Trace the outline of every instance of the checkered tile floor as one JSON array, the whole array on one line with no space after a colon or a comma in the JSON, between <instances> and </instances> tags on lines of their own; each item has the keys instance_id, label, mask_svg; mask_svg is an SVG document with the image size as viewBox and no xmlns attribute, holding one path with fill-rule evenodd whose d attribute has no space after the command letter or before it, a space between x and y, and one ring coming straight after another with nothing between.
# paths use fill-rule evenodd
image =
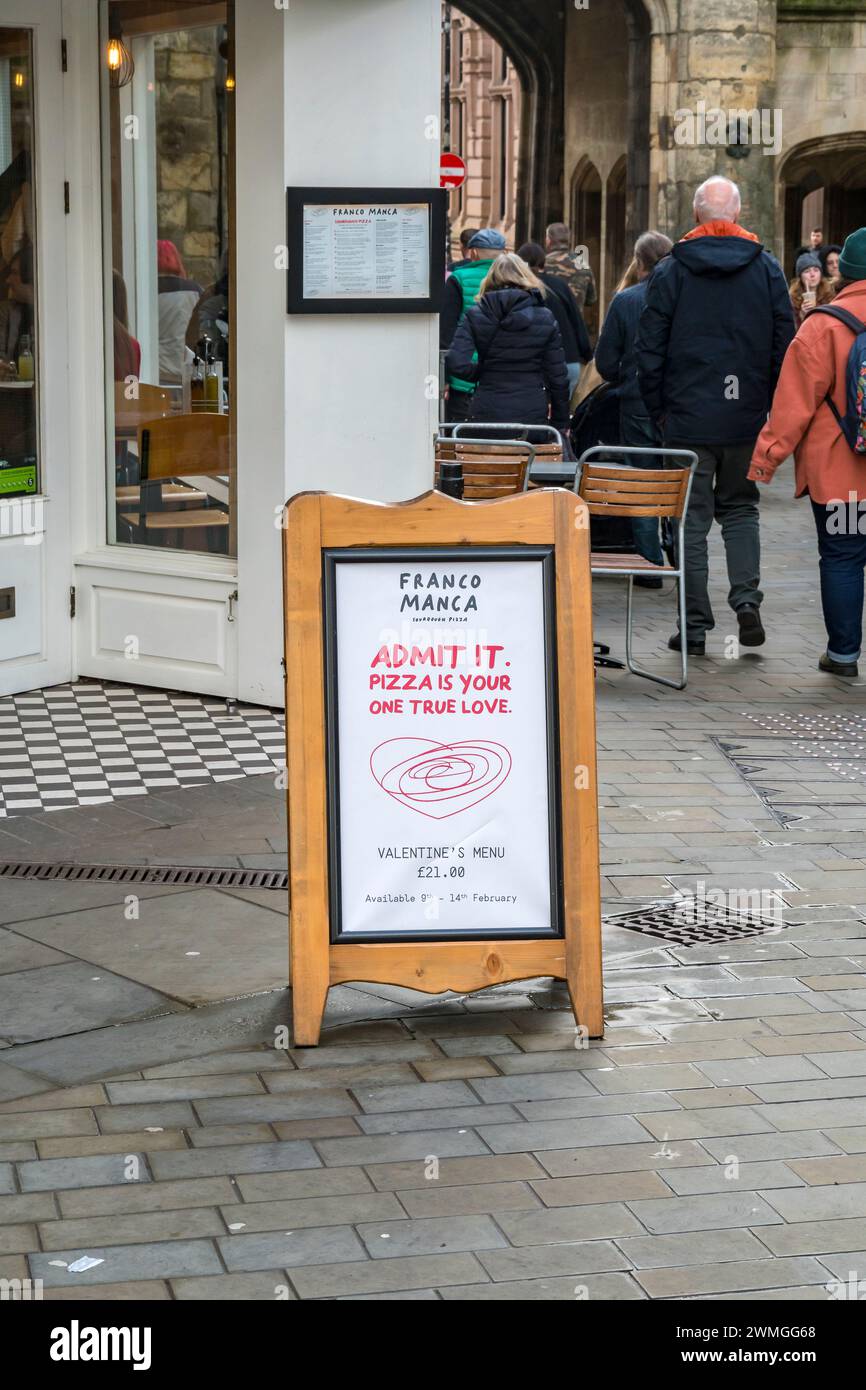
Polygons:
<instances>
[{"instance_id":1,"label":"checkered tile floor","mask_svg":"<svg viewBox=\"0 0 866 1390\"><path fill-rule=\"evenodd\" d=\"M49 810L105 803L120 798L278 770L284 763L283 715L272 710L242 705L230 716L223 700L155 690L86 682L0 699L0 818Z\"/></svg>"}]
</instances>

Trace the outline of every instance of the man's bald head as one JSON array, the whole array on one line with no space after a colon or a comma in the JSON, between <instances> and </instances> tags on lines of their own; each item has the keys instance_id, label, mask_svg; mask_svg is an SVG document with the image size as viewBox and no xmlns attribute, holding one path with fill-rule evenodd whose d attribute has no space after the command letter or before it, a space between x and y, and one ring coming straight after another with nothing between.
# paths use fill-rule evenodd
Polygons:
<instances>
[{"instance_id":1,"label":"man's bald head","mask_svg":"<svg viewBox=\"0 0 866 1390\"><path fill-rule=\"evenodd\" d=\"M699 186L694 196L694 209L695 219L698 224L719 219L733 221L740 215L741 203L739 189L734 182L722 176L717 175L711 177Z\"/></svg>"}]
</instances>

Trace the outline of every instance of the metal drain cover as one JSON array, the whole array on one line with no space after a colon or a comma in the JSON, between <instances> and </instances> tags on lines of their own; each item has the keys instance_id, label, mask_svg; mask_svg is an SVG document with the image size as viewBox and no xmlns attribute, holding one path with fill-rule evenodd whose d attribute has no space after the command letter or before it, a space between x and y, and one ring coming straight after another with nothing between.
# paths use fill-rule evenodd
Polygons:
<instances>
[{"instance_id":1,"label":"metal drain cover","mask_svg":"<svg viewBox=\"0 0 866 1390\"><path fill-rule=\"evenodd\" d=\"M64 880L76 882L88 881L247 888L288 889L288 872L279 870L257 870L211 867L88 865L25 862L0 864L0 880Z\"/></svg>"},{"instance_id":2,"label":"metal drain cover","mask_svg":"<svg viewBox=\"0 0 866 1390\"><path fill-rule=\"evenodd\" d=\"M694 899L685 899L677 902L604 917L605 923L681 946L712 943L723 943L758 935L777 935L787 926L798 925L793 922L782 923L777 920L748 913L739 913L707 903L700 903L700 912L696 913Z\"/></svg>"},{"instance_id":3,"label":"metal drain cover","mask_svg":"<svg viewBox=\"0 0 866 1390\"><path fill-rule=\"evenodd\" d=\"M866 714L856 712L842 713L835 711L802 711L755 714L744 710L742 716L771 735L810 739L849 739L866 737Z\"/></svg>"}]
</instances>

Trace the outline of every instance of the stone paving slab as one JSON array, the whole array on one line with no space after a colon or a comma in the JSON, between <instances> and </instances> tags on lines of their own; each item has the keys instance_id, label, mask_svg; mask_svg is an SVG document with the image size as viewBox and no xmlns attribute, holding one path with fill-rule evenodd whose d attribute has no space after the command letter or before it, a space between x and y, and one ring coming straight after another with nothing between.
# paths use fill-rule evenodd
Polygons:
<instances>
[{"instance_id":1,"label":"stone paving slab","mask_svg":"<svg viewBox=\"0 0 866 1390\"><path fill-rule=\"evenodd\" d=\"M469 996L429 996L397 986L355 984L332 990L319 1049L280 1047L291 1012L285 977L285 894L141 886L139 920L124 921L125 885L13 882L0 910L0 996L30 1000L24 1033L0 1012L0 1277L45 1277L47 1298L470 1301L828 1299L826 1283L866 1264L866 797L822 756L813 758L792 720L857 713L865 681L843 684L814 670L821 644L811 518L777 487L764 501L768 644L738 661L722 655L731 622L716 537L711 570L719 624L682 694L615 672L597 673L604 901L616 914L686 894L755 892L774 920L772 933L687 944L631 931L620 914L605 924L606 1038L578 1048L564 986L536 979ZM194 855L211 864L284 862L284 797L267 776L106 809L19 817L0 843L0 857L132 862ZM661 666L673 617L671 595L639 594L636 645ZM622 643L622 594L602 585L593 599L597 634ZM111 975L115 1012L86 1017L87 991ZM161 1016L135 1020L142 990L153 992ZM65 1268L84 1255L103 1261L83 1274ZM65 1014L50 1018L66 981ZM122 1165L136 1156L137 1180Z\"/></svg>"},{"instance_id":2,"label":"stone paving slab","mask_svg":"<svg viewBox=\"0 0 866 1390\"><path fill-rule=\"evenodd\" d=\"M222 1274L222 1267L213 1243L205 1240L186 1241L178 1240L147 1244L123 1245L89 1248L87 1254L102 1263L81 1272L71 1272L67 1267L80 1259L82 1251L74 1249L32 1254L29 1259L32 1278L41 1278L47 1287L58 1286L77 1289L88 1284L103 1284L190 1274Z\"/></svg>"},{"instance_id":3,"label":"stone paving slab","mask_svg":"<svg viewBox=\"0 0 866 1390\"><path fill-rule=\"evenodd\" d=\"M173 1011L183 1006L163 994L83 962L72 961L0 975L0 1018L4 1038L13 1043L26 1043L108 1026L114 1022ZM14 1048L6 1060L19 1064Z\"/></svg>"}]
</instances>

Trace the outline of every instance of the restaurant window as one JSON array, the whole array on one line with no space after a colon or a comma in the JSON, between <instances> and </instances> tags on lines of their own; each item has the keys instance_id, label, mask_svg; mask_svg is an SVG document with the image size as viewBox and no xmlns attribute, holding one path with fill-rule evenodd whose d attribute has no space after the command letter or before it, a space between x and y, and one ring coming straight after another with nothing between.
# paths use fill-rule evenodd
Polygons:
<instances>
[{"instance_id":1,"label":"restaurant window","mask_svg":"<svg viewBox=\"0 0 866 1390\"><path fill-rule=\"evenodd\" d=\"M229 555L235 553L235 471L232 226L234 50L233 3L191 0L101 0L101 43L108 476L108 540L112 543Z\"/></svg>"},{"instance_id":2,"label":"restaurant window","mask_svg":"<svg viewBox=\"0 0 866 1390\"><path fill-rule=\"evenodd\" d=\"M38 459L38 365L40 346L37 325L34 198L32 165L34 125L32 46L30 30L3 27L0 31L0 499L36 493L40 486Z\"/></svg>"}]
</instances>

